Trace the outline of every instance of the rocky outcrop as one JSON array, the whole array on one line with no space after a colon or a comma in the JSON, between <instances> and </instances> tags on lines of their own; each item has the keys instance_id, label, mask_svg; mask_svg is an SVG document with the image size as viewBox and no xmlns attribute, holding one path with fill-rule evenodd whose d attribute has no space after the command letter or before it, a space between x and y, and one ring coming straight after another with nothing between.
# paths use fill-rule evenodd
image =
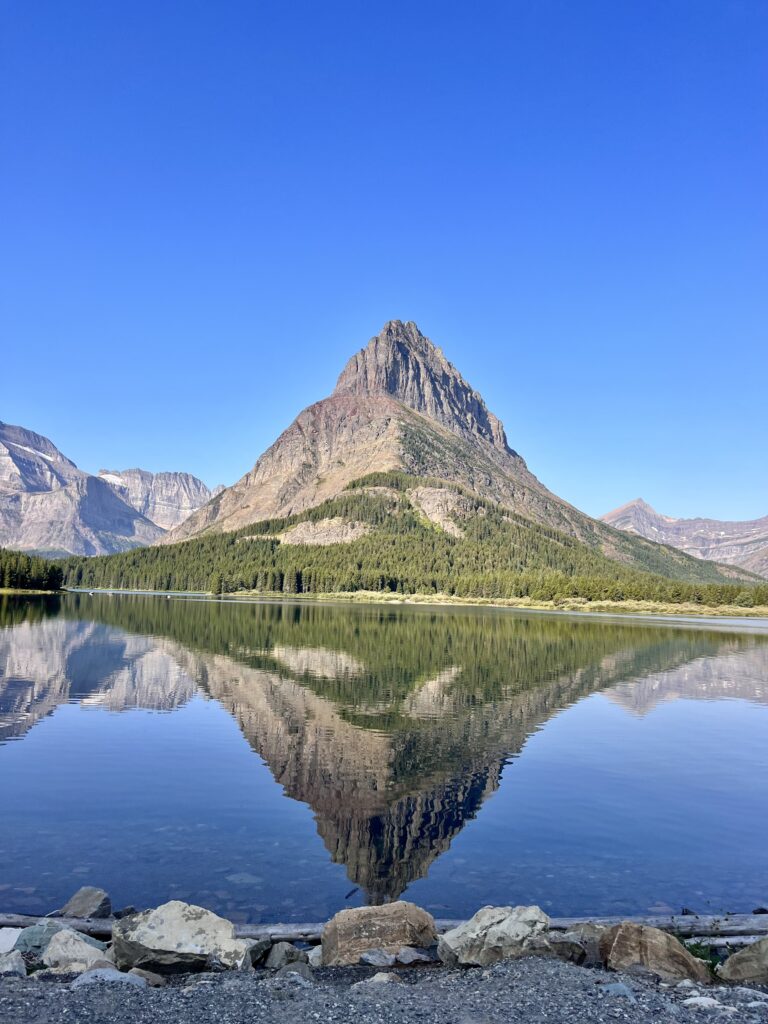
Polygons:
<instances>
[{"instance_id":1,"label":"rocky outcrop","mask_svg":"<svg viewBox=\"0 0 768 1024\"><path fill-rule=\"evenodd\" d=\"M251 965L249 941L235 939L235 931L232 923L201 907L174 900L155 909L136 914L116 921L113 927L113 957L118 968L126 970L136 966L161 974L188 972L221 966L225 968L238 969Z\"/></svg>"},{"instance_id":2,"label":"rocky outcrop","mask_svg":"<svg viewBox=\"0 0 768 1024\"><path fill-rule=\"evenodd\" d=\"M325 925L322 940L322 961L324 966L341 966L357 964L362 954L371 949L382 950L386 953L395 954L404 946L429 947L438 939L434 920L429 913L409 902L397 901L383 906L358 908L341 911Z\"/></svg>"},{"instance_id":3,"label":"rocky outcrop","mask_svg":"<svg viewBox=\"0 0 768 1024\"><path fill-rule=\"evenodd\" d=\"M729 982L768 985L768 938L764 938L731 955L717 970L718 975L724 980Z\"/></svg>"},{"instance_id":4,"label":"rocky outcrop","mask_svg":"<svg viewBox=\"0 0 768 1024\"><path fill-rule=\"evenodd\" d=\"M108 554L151 543L159 538L163 531L126 502L104 481L82 471L59 451L50 440L24 428L0 423L0 546L48 553L97 555Z\"/></svg>"},{"instance_id":5,"label":"rocky outcrop","mask_svg":"<svg viewBox=\"0 0 768 1024\"><path fill-rule=\"evenodd\" d=\"M128 504L161 529L170 530L186 520L190 514L205 504L223 488L217 488L214 493L198 478L188 473L180 472L165 472L153 473L137 468L119 471L113 470L100 470L98 475Z\"/></svg>"},{"instance_id":6,"label":"rocky outcrop","mask_svg":"<svg viewBox=\"0 0 768 1024\"><path fill-rule=\"evenodd\" d=\"M53 935L47 945L42 955L43 964L51 968L57 968L79 973L97 964L106 963L106 945L65 927Z\"/></svg>"},{"instance_id":7,"label":"rocky outcrop","mask_svg":"<svg viewBox=\"0 0 768 1024\"><path fill-rule=\"evenodd\" d=\"M669 545L700 559L707 559L740 567L768 578L768 516L749 521L722 521L703 518L679 519L660 514L644 501L638 498L603 516L602 520L618 529L661 543Z\"/></svg>"},{"instance_id":8,"label":"rocky outcrop","mask_svg":"<svg viewBox=\"0 0 768 1024\"><path fill-rule=\"evenodd\" d=\"M546 947L538 947L533 943L537 937L544 936L549 926L549 917L538 906L496 907L487 906L481 909L468 921L441 936L438 947L438 954L443 963L449 966L488 966L505 959L513 959L548 951Z\"/></svg>"},{"instance_id":9,"label":"rocky outcrop","mask_svg":"<svg viewBox=\"0 0 768 1024\"><path fill-rule=\"evenodd\" d=\"M677 938L659 929L627 921L610 928L600 940L600 952L605 965L610 969L618 971L647 973L666 981L692 980L700 984L708 984L712 980L708 965L691 954Z\"/></svg>"}]
</instances>

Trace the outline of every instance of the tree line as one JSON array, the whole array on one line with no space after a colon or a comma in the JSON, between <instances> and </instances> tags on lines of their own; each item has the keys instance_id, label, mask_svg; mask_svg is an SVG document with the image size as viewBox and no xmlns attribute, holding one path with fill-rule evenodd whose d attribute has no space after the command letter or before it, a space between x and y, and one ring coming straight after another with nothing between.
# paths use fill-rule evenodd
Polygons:
<instances>
[{"instance_id":1,"label":"tree line","mask_svg":"<svg viewBox=\"0 0 768 1024\"><path fill-rule=\"evenodd\" d=\"M57 590L62 587L64 576L64 566L41 557L17 551L0 548L0 588L9 589Z\"/></svg>"}]
</instances>

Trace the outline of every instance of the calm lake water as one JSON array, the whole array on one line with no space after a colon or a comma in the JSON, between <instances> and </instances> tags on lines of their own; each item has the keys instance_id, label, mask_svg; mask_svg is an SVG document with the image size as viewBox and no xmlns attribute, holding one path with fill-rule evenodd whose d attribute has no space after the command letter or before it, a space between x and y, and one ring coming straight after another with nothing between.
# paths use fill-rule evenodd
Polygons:
<instances>
[{"instance_id":1,"label":"calm lake water","mask_svg":"<svg viewBox=\"0 0 768 1024\"><path fill-rule=\"evenodd\" d=\"M484 904L538 903L552 914L748 911L768 902L768 633L739 633L734 626L680 626L500 611L224 602L160 597L71 594L56 598L0 599L0 911L44 913L60 905L82 883L104 886L118 905L149 906L173 897L199 903L239 921L322 920L341 908L405 896L442 917L467 916Z\"/></svg>"}]
</instances>

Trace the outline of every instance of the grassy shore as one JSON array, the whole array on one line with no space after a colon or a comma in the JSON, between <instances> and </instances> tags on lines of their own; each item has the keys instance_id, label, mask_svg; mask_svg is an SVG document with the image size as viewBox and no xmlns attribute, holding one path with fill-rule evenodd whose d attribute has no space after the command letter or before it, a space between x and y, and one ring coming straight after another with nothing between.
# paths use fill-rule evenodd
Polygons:
<instances>
[{"instance_id":1,"label":"grassy shore","mask_svg":"<svg viewBox=\"0 0 768 1024\"><path fill-rule=\"evenodd\" d=\"M278 600L391 604L514 608L546 611L591 612L616 614L718 617L768 618L768 605L749 608L734 605L711 606L695 603L682 603L678 604L648 601L588 601L582 598L566 598L550 601L538 601L527 598L500 598L460 597L443 594L406 595L397 593L369 591L305 594L268 593L261 591L239 591L225 596L229 598L266 598Z\"/></svg>"}]
</instances>

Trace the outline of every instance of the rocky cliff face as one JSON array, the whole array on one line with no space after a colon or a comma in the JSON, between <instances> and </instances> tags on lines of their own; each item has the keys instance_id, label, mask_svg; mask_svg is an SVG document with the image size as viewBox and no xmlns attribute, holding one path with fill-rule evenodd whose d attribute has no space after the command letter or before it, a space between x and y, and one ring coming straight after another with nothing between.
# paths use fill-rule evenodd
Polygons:
<instances>
[{"instance_id":1,"label":"rocky cliff face","mask_svg":"<svg viewBox=\"0 0 768 1024\"><path fill-rule=\"evenodd\" d=\"M214 493L200 480L191 474L180 472L169 472L153 473L136 468L121 471L100 470L99 477L109 484L122 499L149 520L164 530L169 530L179 525L193 512L208 502L212 496L224 488L218 488Z\"/></svg>"},{"instance_id":2,"label":"rocky cliff face","mask_svg":"<svg viewBox=\"0 0 768 1024\"><path fill-rule=\"evenodd\" d=\"M752 521L734 522L705 519L677 519L660 514L642 499L637 499L601 517L603 521L620 530L674 547L698 558L711 560L740 567L768 578L768 516Z\"/></svg>"},{"instance_id":3,"label":"rocky cliff face","mask_svg":"<svg viewBox=\"0 0 768 1024\"><path fill-rule=\"evenodd\" d=\"M24 428L0 423L0 546L25 550L96 555L111 553L151 543L160 537L163 531L128 504L104 481L82 471L59 451L50 440Z\"/></svg>"}]
</instances>

